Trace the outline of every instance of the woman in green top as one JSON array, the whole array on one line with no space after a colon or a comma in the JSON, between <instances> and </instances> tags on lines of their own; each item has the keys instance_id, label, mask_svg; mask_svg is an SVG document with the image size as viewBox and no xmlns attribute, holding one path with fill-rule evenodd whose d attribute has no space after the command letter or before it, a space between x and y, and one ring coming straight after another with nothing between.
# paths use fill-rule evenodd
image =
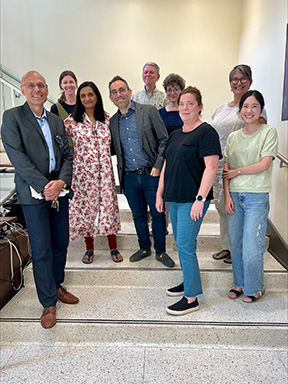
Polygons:
<instances>
[{"instance_id":1,"label":"woman in green top","mask_svg":"<svg viewBox=\"0 0 288 384\"><path fill-rule=\"evenodd\" d=\"M224 153L224 163L223 180L225 200L225 208L228 214L228 230L234 277L234 288L229 291L229 298L236 299L244 292L243 301L247 303L254 302L264 294L264 278L263 253L265 249L265 239L269 206L269 194L272 182L272 160L277 156L277 132L274 127L261 123L259 119L264 107L264 100L262 94L257 91L248 91L242 97L239 104L240 115L245 124L244 128L230 134Z\"/></svg>"}]
</instances>

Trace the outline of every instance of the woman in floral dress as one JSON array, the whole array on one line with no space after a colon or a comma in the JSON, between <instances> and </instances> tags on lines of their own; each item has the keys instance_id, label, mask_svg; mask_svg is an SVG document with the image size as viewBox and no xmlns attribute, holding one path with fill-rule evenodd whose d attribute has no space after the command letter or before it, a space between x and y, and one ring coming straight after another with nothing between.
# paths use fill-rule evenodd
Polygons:
<instances>
[{"instance_id":1,"label":"woman in floral dress","mask_svg":"<svg viewBox=\"0 0 288 384\"><path fill-rule=\"evenodd\" d=\"M118 203L110 151L111 136L108 114L104 112L101 94L93 82L87 81L80 85L77 92L75 111L64 122L68 136L71 135L74 147L73 174L72 188L74 192L74 197L70 205L69 213L70 225L70 239L73 240L80 236L84 237L86 245L86 251L82 259L83 263L92 263L94 254L94 236L99 235L107 235L112 258L116 262L121 262L123 258L117 249L116 233L120 230L120 221Z\"/></svg>"}]
</instances>

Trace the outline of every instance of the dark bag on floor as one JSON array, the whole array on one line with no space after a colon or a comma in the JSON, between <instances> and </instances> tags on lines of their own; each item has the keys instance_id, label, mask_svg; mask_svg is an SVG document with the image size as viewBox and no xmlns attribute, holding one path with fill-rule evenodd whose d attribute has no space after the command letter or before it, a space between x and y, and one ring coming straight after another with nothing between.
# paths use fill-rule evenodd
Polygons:
<instances>
[{"instance_id":1,"label":"dark bag on floor","mask_svg":"<svg viewBox=\"0 0 288 384\"><path fill-rule=\"evenodd\" d=\"M6 215L9 216L17 216L17 222L21 224L24 227L22 228L26 228L26 224L22 208L17 198L17 193L15 193L7 202L3 204L3 207L10 212Z\"/></svg>"}]
</instances>

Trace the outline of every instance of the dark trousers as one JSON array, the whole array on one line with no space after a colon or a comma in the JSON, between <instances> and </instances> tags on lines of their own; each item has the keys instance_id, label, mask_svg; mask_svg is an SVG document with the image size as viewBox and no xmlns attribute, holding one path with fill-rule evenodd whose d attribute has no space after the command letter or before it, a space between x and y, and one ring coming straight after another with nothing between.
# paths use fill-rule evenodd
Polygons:
<instances>
[{"instance_id":1,"label":"dark trousers","mask_svg":"<svg viewBox=\"0 0 288 384\"><path fill-rule=\"evenodd\" d=\"M43 307L55 306L57 301L57 290L64 281L64 270L66 262L67 249L69 242L69 228L68 201L67 197L59 197L59 213L55 209L51 207L51 201L44 201L40 204L34 205L22 205L23 211L27 226L32 253L33 270L36 287L39 300Z\"/></svg>"},{"instance_id":2,"label":"dark trousers","mask_svg":"<svg viewBox=\"0 0 288 384\"><path fill-rule=\"evenodd\" d=\"M123 190L129 205L132 211L133 218L138 238L139 245L141 249L147 250L151 248L151 242L149 236L149 229L147 219L147 209L146 200L149 206L152 219L152 229L154 241L154 246L157 254L160 254L166 251L165 244L166 229L165 214L163 213L159 213L156 209L155 205L157 188L158 188L159 177L154 177L147 174L137 175L139 174L127 172L124 178Z\"/></svg>"}]
</instances>

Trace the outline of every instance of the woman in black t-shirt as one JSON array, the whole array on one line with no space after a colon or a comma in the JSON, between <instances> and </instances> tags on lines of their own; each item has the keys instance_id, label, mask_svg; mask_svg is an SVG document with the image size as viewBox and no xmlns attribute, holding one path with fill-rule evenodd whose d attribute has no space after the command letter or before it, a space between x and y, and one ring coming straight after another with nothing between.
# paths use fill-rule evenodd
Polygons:
<instances>
[{"instance_id":1,"label":"woman in black t-shirt","mask_svg":"<svg viewBox=\"0 0 288 384\"><path fill-rule=\"evenodd\" d=\"M52 105L50 111L58 116L64 121L70 114L74 112L76 103L76 91L78 87L76 75L70 70L65 70L60 74L59 79L59 86L62 93L57 103Z\"/></svg>"},{"instance_id":2,"label":"woman in black t-shirt","mask_svg":"<svg viewBox=\"0 0 288 384\"><path fill-rule=\"evenodd\" d=\"M62 93L57 103L52 105L50 111L60 117L64 121L68 116L74 112L76 104L76 91L78 87L76 75L70 70L65 70L60 74L59 79L59 86ZM68 142L71 149L74 154L74 150L73 143L71 136L68 136Z\"/></svg>"},{"instance_id":3,"label":"woman in black t-shirt","mask_svg":"<svg viewBox=\"0 0 288 384\"><path fill-rule=\"evenodd\" d=\"M161 173L156 198L156 208L161 213L164 208L164 200L169 202L169 209L173 230L183 274L183 283L166 291L169 296L184 296L180 301L166 308L167 313L174 315L183 315L199 309L197 295L202 294L202 287L198 262L196 252L197 238L203 218L213 197L212 187L218 166L219 158L222 157L218 134L213 127L199 119L202 108L202 97L200 91L194 87L188 87L182 91L179 97L179 113L184 126L172 133L168 140L164 154L165 161Z\"/></svg>"}]
</instances>

